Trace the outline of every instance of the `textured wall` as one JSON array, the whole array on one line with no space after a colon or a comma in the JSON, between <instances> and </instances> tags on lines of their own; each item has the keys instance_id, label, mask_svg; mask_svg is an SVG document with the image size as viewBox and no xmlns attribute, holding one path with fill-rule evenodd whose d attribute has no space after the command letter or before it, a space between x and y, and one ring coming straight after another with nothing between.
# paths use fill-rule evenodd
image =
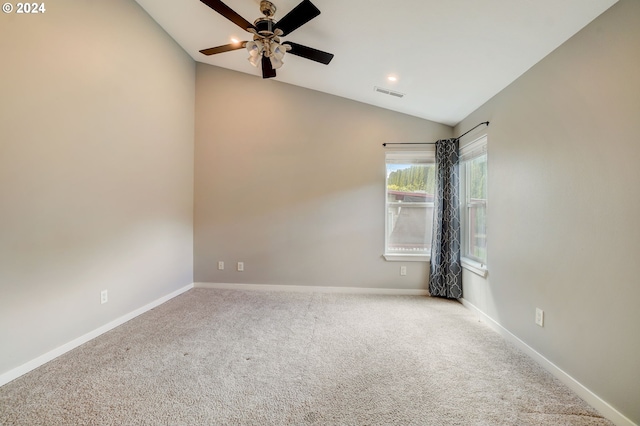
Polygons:
<instances>
[{"instance_id":1,"label":"textured wall","mask_svg":"<svg viewBox=\"0 0 640 426\"><path fill-rule=\"evenodd\" d=\"M0 51L2 59L0 74L0 371L1 374L192 282L193 141L195 65L191 59L161 30L135 2L127 0L93 1L59 0L47 3L44 15L0 15ZM109 289L109 303L100 305L100 290Z\"/></svg>"},{"instance_id":2,"label":"textured wall","mask_svg":"<svg viewBox=\"0 0 640 426\"><path fill-rule=\"evenodd\" d=\"M640 296L638 273L635 269L640 251L640 229L638 225L640 174L640 72L640 1L622 0L457 126L458 132L485 120L492 121L488 131L489 173L488 252L489 277L486 281L467 271L464 276L465 298L636 423L640 423L640 370L638 360L640 349L640 310L636 307ZM545 310L545 325L542 329L534 324L535 307Z\"/></svg>"},{"instance_id":3,"label":"textured wall","mask_svg":"<svg viewBox=\"0 0 640 426\"><path fill-rule=\"evenodd\" d=\"M279 284L413 289L426 289L427 263L410 261L406 278L399 275L400 263L383 260L385 175L383 142L431 141L452 135L450 127L329 95L199 63L197 67L195 178L195 282ZM245 272L236 272L236 261L245 261ZM226 269L218 272L216 265L219 260L226 261Z\"/></svg>"}]
</instances>

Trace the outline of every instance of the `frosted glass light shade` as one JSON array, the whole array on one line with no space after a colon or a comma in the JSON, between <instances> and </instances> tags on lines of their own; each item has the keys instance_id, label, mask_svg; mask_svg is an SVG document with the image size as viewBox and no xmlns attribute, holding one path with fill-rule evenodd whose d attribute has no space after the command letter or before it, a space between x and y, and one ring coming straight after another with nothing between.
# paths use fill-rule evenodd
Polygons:
<instances>
[{"instance_id":1,"label":"frosted glass light shade","mask_svg":"<svg viewBox=\"0 0 640 426\"><path fill-rule=\"evenodd\" d=\"M257 55L253 56L254 55L250 56L249 56L248 60L254 67L258 67L258 65L261 61L262 56L261 55Z\"/></svg>"},{"instance_id":2,"label":"frosted glass light shade","mask_svg":"<svg viewBox=\"0 0 640 426\"><path fill-rule=\"evenodd\" d=\"M246 43L246 48L249 53L251 57L256 57L260 55L263 52L264 48L263 43L259 41L250 41Z\"/></svg>"},{"instance_id":3,"label":"frosted glass light shade","mask_svg":"<svg viewBox=\"0 0 640 426\"><path fill-rule=\"evenodd\" d=\"M283 65L283 61L279 58L275 56L271 56L269 59L270 59L273 69L277 69L281 67Z\"/></svg>"},{"instance_id":4,"label":"frosted glass light shade","mask_svg":"<svg viewBox=\"0 0 640 426\"><path fill-rule=\"evenodd\" d=\"M275 56L277 59L281 60L284 56L286 52L286 51L285 47L277 43L273 42L271 45L271 48L272 56Z\"/></svg>"}]
</instances>

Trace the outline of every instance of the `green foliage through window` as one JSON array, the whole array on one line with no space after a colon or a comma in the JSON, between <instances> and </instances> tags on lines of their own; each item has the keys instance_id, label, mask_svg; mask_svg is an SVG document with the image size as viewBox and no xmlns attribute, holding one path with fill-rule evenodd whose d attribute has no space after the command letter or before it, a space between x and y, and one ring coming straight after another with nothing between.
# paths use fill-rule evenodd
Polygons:
<instances>
[{"instance_id":1,"label":"green foliage through window","mask_svg":"<svg viewBox=\"0 0 640 426\"><path fill-rule=\"evenodd\" d=\"M387 189L406 192L424 192L430 194L434 194L435 184L435 167L432 165L406 165L406 168L401 168L390 173L387 180Z\"/></svg>"}]
</instances>

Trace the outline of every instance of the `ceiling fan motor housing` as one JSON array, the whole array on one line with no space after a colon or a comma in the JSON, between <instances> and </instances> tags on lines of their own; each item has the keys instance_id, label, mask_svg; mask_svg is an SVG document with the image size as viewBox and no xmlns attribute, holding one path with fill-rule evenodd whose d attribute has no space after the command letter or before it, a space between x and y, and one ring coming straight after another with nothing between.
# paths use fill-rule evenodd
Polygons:
<instances>
[{"instance_id":1,"label":"ceiling fan motor housing","mask_svg":"<svg viewBox=\"0 0 640 426\"><path fill-rule=\"evenodd\" d=\"M265 37L273 36L275 28L275 21L269 18L258 18L254 23L255 28L256 26L257 33Z\"/></svg>"}]
</instances>

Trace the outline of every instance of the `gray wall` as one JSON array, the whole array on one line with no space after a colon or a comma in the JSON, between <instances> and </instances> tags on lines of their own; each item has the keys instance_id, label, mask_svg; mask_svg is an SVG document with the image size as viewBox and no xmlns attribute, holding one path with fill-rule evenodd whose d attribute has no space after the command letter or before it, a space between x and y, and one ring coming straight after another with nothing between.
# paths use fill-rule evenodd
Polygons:
<instances>
[{"instance_id":1,"label":"gray wall","mask_svg":"<svg viewBox=\"0 0 640 426\"><path fill-rule=\"evenodd\" d=\"M430 141L452 135L450 127L310 90L198 63L196 82L195 215L195 282L271 284L414 289L426 289L427 264L423 262L407 262L407 277L399 276L400 262L386 262L382 257L384 242L385 189L384 142ZM245 272L236 272L236 261L245 262ZM227 263L224 271L216 270L219 259Z\"/></svg>"},{"instance_id":2,"label":"gray wall","mask_svg":"<svg viewBox=\"0 0 640 426\"><path fill-rule=\"evenodd\" d=\"M640 65L640 1L622 0L457 126L457 133L487 119L491 121L488 131L489 172L488 251L489 278L485 280L467 271L464 276L464 297L544 356L635 422L640 424L640 311L637 305L640 298L640 282L635 268L640 254ZM545 310L545 325L542 329L534 324L535 307Z\"/></svg>"},{"instance_id":3,"label":"gray wall","mask_svg":"<svg viewBox=\"0 0 640 426\"><path fill-rule=\"evenodd\" d=\"M1 15L0 25L0 243L0 374L5 372L193 282L192 267L193 144L195 65L191 59L157 26L135 2L120 0L98 1L58 0L46 3L47 11L42 15ZM100 305L100 290L109 289L109 303Z\"/></svg>"}]
</instances>

